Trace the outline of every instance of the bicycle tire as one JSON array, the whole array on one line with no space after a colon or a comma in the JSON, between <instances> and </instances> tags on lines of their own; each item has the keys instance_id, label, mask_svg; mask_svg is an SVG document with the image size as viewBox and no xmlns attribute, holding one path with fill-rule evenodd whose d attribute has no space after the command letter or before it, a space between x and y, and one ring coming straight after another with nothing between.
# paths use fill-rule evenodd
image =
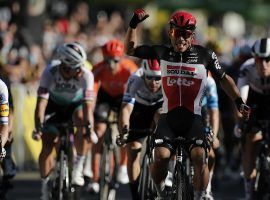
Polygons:
<instances>
[{"instance_id":1,"label":"bicycle tire","mask_svg":"<svg viewBox=\"0 0 270 200\"><path fill-rule=\"evenodd\" d=\"M64 198L63 190L64 186L64 175L65 171L64 166L64 151L61 150L60 153L60 157L58 163L59 161L59 170L57 188L57 200L63 200Z\"/></svg>"},{"instance_id":2,"label":"bicycle tire","mask_svg":"<svg viewBox=\"0 0 270 200\"><path fill-rule=\"evenodd\" d=\"M270 199L270 180L269 182L270 176L270 164L266 157L262 156L259 160L258 169L256 176L255 183L254 194L254 198L259 200Z\"/></svg>"},{"instance_id":3,"label":"bicycle tire","mask_svg":"<svg viewBox=\"0 0 270 200\"><path fill-rule=\"evenodd\" d=\"M139 198L142 200L149 200L154 198L155 196L154 184L149 171L148 159L146 155L143 158L142 162L141 173L139 179L139 185L138 190Z\"/></svg>"},{"instance_id":4,"label":"bicycle tire","mask_svg":"<svg viewBox=\"0 0 270 200\"><path fill-rule=\"evenodd\" d=\"M183 166L179 164L176 164L174 172L172 190L172 200L192 200L193 198L192 192L190 188L190 184L188 180L188 178L185 172L185 170Z\"/></svg>"},{"instance_id":5,"label":"bicycle tire","mask_svg":"<svg viewBox=\"0 0 270 200\"><path fill-rule=\"evenodd\" d=\"M110 171L110 153L109 149L106 148L108 147L104 147L101 159L100 170L100 186L99 199L102 200L107 200L109 193L109 181L111 181L107 179L109 179Z\"/></svg>"}]
</instances>

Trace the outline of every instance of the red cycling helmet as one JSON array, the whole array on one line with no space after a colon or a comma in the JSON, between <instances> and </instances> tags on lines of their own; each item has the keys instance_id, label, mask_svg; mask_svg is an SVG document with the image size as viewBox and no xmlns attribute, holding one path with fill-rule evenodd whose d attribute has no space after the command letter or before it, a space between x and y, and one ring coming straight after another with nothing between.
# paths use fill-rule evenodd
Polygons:
<instances>
[{"instance_id":1,"label":"red cycling helmet","mask_svg":"<svg viewBox=\"0 0 270 200\"><path fill-rule=\"evenodd\" d=\"M119 40L115 39L113 39L109 41L102 46L102 52L104 57L122 57L124 54L124 43Z\"/></svg>"},{"instance_id":2,"label":"red cycling helmet","mask_svg":"<svg viewBox=\"0 0 270 200\"><path fill-rule=\"evenodd\" d=\"M149 76L160 77L161 75L161 71L160 66L158 60L154 59L144 59L141 64L141 66L143 69L144 75Z\"/></svg>"},{"instance_id":3,"label":"red cycling helmet","mask_svg":"<svg viewBox=\"0 0 270 200\"><path fill-rule=\"evenodd\" d=\"M191 13L183 11L176 11L171 15L169 23L174 26L177 27L191 30L195 30L196 28L196 19Z\"/></svg>"}]
</instances>

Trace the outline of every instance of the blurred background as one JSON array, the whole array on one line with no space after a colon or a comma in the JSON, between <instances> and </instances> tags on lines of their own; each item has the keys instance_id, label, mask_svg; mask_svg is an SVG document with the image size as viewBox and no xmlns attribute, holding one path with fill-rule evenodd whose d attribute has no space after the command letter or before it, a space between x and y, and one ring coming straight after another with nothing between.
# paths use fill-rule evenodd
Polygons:
<instances>
[{"instance_id":1,"label":"blurred background","mask_svg":"<svg viewBox=\"0 0 270 200\"><path fill-rule=\"evenodd\" d=\"M37 160L41 147L41 143L33 141L31 137L34 126L34 112L36 100L36 91L42 71L54 55L56 47L63 42L74 41L80 42L88 53L88 68L102 60L102 55L99 47L111 38L117 38L123 40L130 19L135 8L144 8L151 15L139 28L139 42L149 44L168 43L167 32L167 24L170 14L178 9L190 11L197 17L196 39L199 44L207 45L216 51L223 66L233 77L237 78L237 70L241 63L250 56L250 47L257 38L270 36L270 0L264 0L152 0L87 0L83 1L71 0L0 0L0 74L8 79L11 84L11 91L14 101L14 112L13 133L14 137L13 150L14 158L19 171L29 171L37 169ZM240 164L239 137L233 133L234 119L231 103L223 93L219 91L220 99L220 109L223 123L221 123L220 134L222 145L219 150L218 165L224 166L225 172L230 173L235 170L239 170Z\"/></svg>"}]
</instances>

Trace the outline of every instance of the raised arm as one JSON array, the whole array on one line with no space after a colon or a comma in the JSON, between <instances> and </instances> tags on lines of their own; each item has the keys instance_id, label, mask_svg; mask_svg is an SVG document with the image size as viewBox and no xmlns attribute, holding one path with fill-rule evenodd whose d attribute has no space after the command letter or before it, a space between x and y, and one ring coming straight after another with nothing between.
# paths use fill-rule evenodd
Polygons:
<instances>
[{"instance_id":1,"label":"raised arm","mask_svg":"<svg viewBox=\"0 0 270 200\"><path fill-rule=\"evenodd\" d=\"M134 11L132 19L130 20L129 27L126 34L125 39L125 50L126 54L131 56L134 55L134 51L136 46L137 46L137 38L136 31L137 25L143 21L150 16L142 9L138 9Z\"/></svg>"}]
</instances>

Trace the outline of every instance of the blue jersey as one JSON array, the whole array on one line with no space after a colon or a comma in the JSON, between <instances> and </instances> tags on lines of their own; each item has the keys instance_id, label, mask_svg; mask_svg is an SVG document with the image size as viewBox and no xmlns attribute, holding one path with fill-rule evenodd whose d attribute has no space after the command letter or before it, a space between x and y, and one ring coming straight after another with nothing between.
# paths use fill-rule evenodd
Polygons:
<instances>
[{"instance_id":1,"label":"blue jersey","mask_svg":"<svg viewBox=\"0 0 270 200\"><path fill-rule=\"evenodd\" d=\"M213 78L209 76L207 78L207 83L206 88L205 95L202 102L202 106L206 106L208 110L209 109L218 109L218 97L216 84Z\"/></svg>"}]
</instances>

